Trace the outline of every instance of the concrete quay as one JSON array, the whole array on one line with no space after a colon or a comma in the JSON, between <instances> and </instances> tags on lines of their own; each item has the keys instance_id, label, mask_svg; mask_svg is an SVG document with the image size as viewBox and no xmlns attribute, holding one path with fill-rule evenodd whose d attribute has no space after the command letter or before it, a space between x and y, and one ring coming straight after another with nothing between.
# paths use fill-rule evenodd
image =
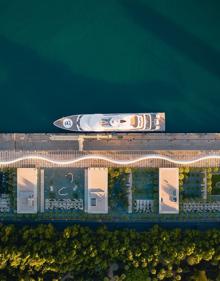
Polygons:
<instances>
[{"instance_id":1,"label":"concrete quay","mask_svg":"<svg viewBox=\"0 0 220 281\"><path fill-rule=\"evenodd\" d=\"M27 167L49 167L60 166L83 167L93 166L98 167L122 166L145 167L177 167L181 166L208 167L220 166L220 133L158 133L96 134L74 134L70 133L62 134L45 134L0 134L0 166ZM97 156L104 157L116 161L127 161L141 158L148 155L150 157L130 164L113 163L99 158L94 158ZM154 155L166 157L176 161L189 161L201 158L203 159L194 163L183 164L175 163L166 159L159 159ZM80 161L68 163L61 163L63 161L74 160L82 158ZM12 161L22 157L19 161L7 164L8 161ZM60 163L53 163L44 159L46 158ZM84 159L85 155L94 157L90 159ZM210 158L204 158L210 155ZM40 157L43 159L36 159Z\"/></svg>"}]
</instances>

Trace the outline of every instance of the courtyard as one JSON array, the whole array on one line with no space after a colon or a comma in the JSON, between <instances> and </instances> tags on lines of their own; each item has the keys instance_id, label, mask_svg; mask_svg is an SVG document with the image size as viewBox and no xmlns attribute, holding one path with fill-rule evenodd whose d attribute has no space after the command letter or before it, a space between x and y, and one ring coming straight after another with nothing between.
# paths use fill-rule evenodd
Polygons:
<instances>
[{"instance_id":1,"label":"courtyard","mask_svg":"<svg viewBox=\"0 0 220 281\"><path fill-rule=\"evenodd\" d=\"M218 195L219 197L220 193L220 174L218 173L214 174L212 176L212 195Z\"/></svg>"},{"instance_id":2,"label":"courtyard","mask_svg":"<svg viewBox=\"0 0 220 281\"><path fill-rule=\"evenodd\" d=\"M150 168L142 168L134 169L133 167L132 172L132 189L133 213L149 213L149 214L154 212L155 208L158 204L158 188L159 178L158 169Z\"/></svg>"},{"instance_id":3,"label":"courtyard","mask_svg":"<svg viewBox=\"0 0 220 281\"><path fill-rule=\"evenodd\" d=\"M62 211L82 211L84 207L84 188L85 182L84 177L84 169L72 168L51 168L44 170L44 189L45 211L57 211L55 210Z\"/></svg>"},{"instance_id":4,"label":"courtyard","mask_svg":"<svg viewBox=\"0 0 220 281\"><path fill-rule=\"evenodd\" d=\"M179 180L180 192L182 196L181 196L183 200L193 199L196 200L200 199L204 199L206 195L205 192L205 171L204 169L194 168L188 169L190 168L182 168L180 169Z\"/></svg>"},{"instance_id":5,"label":"courtyard","mask_svg":"<svg viewBox=\"0 0 220 281\"><path fill-rule=\"evenodd\" d=\"M129 179L130 169L122 168L110 168L108 171L108 180L109 208L109 212L113 214L127 214L128 212L129 198L129 194L130 186Z\"/></svg>"}]
</instances>

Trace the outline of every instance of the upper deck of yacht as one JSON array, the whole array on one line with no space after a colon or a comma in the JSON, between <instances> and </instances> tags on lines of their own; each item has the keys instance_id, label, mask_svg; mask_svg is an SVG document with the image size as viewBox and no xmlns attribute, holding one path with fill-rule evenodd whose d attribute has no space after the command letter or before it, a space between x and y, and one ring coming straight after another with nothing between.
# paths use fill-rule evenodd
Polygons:
<instances>
[{"instance_id":1,"label":"upper deck of yacht","mask_svg":"<svg viewBox=\"0 0 220 281\"><path fill-rule=\"evenodd\" d=\"M78 131L77 122L78 115L71 115L73 116L64 117L59 119L54 122L54 125L58 127L59 128L67 130L69 130L71 126L71 130L74 131Z\"/></svg>"}]
</instances>

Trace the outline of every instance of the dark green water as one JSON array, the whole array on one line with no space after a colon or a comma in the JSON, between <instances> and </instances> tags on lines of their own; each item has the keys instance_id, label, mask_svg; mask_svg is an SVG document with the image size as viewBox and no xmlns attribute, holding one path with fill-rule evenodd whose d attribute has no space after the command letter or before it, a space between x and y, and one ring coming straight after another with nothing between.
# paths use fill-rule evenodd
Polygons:
<instances>
[{"instance_id":1,"label":"dark green water","mask_svg":"<svg viewBox=\"0 0 220 281\"><path fill-rule=\"evenodd\" d=\"M0 121L0 132L57 132L51 123L56 119L66 115L80 113L119 112L150 112L165 111L167 120L167 132L220 132L220 2L212 0L175 1L113 0L66 0L62 1L48 0L41 1L29 0L0 0L0 92L1 98Z\"/></svg>"}]
</instances>

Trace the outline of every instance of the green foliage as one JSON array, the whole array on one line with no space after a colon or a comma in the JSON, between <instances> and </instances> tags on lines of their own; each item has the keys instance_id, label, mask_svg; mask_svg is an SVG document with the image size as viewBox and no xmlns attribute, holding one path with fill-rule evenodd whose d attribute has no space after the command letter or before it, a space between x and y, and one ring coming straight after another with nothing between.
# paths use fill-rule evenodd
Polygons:
<instances>
[{"instance_id":1,"label":"green foliage","mask_svg":"<svg viewBox=\"0 0 220 281\"><path fill-rule=\"evenodd\" d=\"M129 281L135 281L133 280L140 281L151 281L151 277L150 279L149 274L147 270L135 269L132 270L127 273L126 274L126 279L124 280Z\"/></svg>"},{"instance_id":2,"label":"green foliage","mask_svg":"<svg viewBox=\"0 0 220 281\"><path fill-rule=\"evenodd\" d=\"M185 173L189 173L190 170L189 167L185 167L184 170Z\"/></svg>"},{"instance_id":3,"label":"green foliage","mask_svg":"<svg viewBox=\"0 0 220 281\"><path fill-rule=\"evenodd\" d=\"M0 172L5 174L6 179L5 188L2 187L4 186L0 186L0 193L1 193L3 189L3 193L9 194L11 207L14 208L16 207L16 173L16 169L14 168L0 168Z\"/></svg>"},{"instance_id":4,"label":"green foliage","mask_svg":"<svg viewBox=\"0 0 220 281\"><path fill-rule=\"evenodd\" d=\"M213 169L212 167L212 171L215 173L216 173L220 170L219 169L218 167L214 167Z\"/></svg>"},{"instance_id":5,"label":"green foliage","mask_svg":"<svg viewBox=\"0 0 220 281\"><path fill-rule=\"evenodd\" d=\"M183 173L184 172L184 168L182 167L179 168L179 173Z\"/></svg>"},{"instance_id":6,"label":"green foliage","mask_svg":"<svg viewBox=\"0 0 220 281\"><path fill-rule=\"evenodd\" d=\"M204 270L196 270L190 278L191 281L208 281L206 273ZM215 280L217 281L217 279Z\"/></svg>"},{"instance_id":7,"label":"green foliage","mask_svg":"<svg viewBox=\"0 0 220 281\"><path fill-rule=\"evenodd\" d=\"M109 204L111 208L116 206L118 201L121 201L123 207L127 208L128 206L128 191L126 185L128 174L129 172L130 174L130 168L109 168L108 174L109 198ZM117 202L116 200L117 197Z\"/></svg>"},{"instance_id":8,"label":"green foliage","mask_svg":"<svg viewBox=\"0 0 220 281\"><path fill-rule=\"evenodd\" d=\"M211 183L211 191L213 195L219 195L220 193L220 175L218 172L217 174L213 174L212 176Z\"/></svg>"},{"instance_id":9,"label":"green foliage","mask_svg":"<svg viewBox=\"0 0 220 281\"><path fill-rule=\"evenodd\" d=\"M27 226L21 228L17 228L13 225L0 225L0 280L62 280L69 275L75 280L83 281L102 280L112 280L109 275L109 270L112 265L117 265L113 271L114 281L133 280L142 281L165 280L218 280L220 261L220 230L209 230L205 232L201 232L194 230L182 231L178 229L168 230L162 229L156 226L148 231L142 232L137 232L134 230L120 230L110 231L105 227L101 227L95 230L77 225L70 226L61 231L56 229L50 225L40 225L34 228ZM211 271L211 277L207 276Z\"/></svg>"}]
</instances>

